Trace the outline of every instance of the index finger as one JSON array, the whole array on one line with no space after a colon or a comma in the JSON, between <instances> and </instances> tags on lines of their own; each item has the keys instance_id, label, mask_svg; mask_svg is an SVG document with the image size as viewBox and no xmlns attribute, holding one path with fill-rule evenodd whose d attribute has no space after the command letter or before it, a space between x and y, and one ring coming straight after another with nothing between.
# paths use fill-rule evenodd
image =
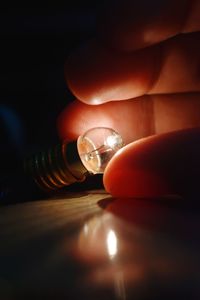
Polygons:
<instances>
[{"instance_id":1,"label":"index finger","mask_svg":"<svg viewBox=\"0 0 200 300\"><path fill-rule=\"evenodd\" d=\"M111 1L110 5L106 4L102 9L99 19L98 26L100 34L106 41L109 45L117 49L130 51L146 47L147 46L155 44L181 33L185 33L198 31L200 28L200 1L196 0L164 0L160 1L156 0L142 0L138 1L134 0L124 0L122 1Z\"/></svg>"},{"instance_id":2,"label":"index finger","mask_svg":"<svg viewBox=\"0 0 200 300\"><path fill-rule=\"evenodd\" d=\"M65 75L68 86L75 96L81 101L91 104L99 104L104 102L134 98L146 94L178 93L200 91L199 75L200 45L199 32L183 34L177 33L195 31L200 29L200 1L178 0L166 0L162 1L154 0L141 0L140 2L124 0L123 3L120 1L113 5L112 15L108 12L109 17L102 19L102 35L107 39L110 46L103 44L101 40L97 39L91 41L83 47L74 52L67 62L65 68ZM144 48L136 51L118 51L122 49L131 50L139 48ZM118 49L112 49L114 44ZM146 45L154 45L149 47Z\"/></svg>"}]
</instances>

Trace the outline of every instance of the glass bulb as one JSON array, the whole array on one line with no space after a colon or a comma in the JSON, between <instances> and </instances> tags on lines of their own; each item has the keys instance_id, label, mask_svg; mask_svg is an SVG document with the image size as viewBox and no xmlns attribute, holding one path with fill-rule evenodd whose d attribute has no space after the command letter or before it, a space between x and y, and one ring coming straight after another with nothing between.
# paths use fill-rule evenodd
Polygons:
<instances>
[{"instance_id":1,"label":"glass bulb","mask_svg":"<svg viewBox=\"0 0 200 300\"><path fill-rule=\"evenodd\" d=\"M78 138L77 143L78 152L81 160L86 169L91 173L95 174L99 173L103 173L108 163L115 153L124 146L121 136L114 130L110 128L104 127L97 127L95 128L89 129L86 133Z\"/></svg>"},{"instance_id":2,"label":"glass bulb","mask_svg":"<svg viewBox=\"0 0 200 300\"><path fill-rule=\"evenodd\" d=\"M51 148L45 151L40 152L24 160L23 167L23 171L25 175L33 179L37 186L46 191L52 191L74 183L84 181L89 174L103 173L108 163L115 153L124 145L121 136L113 129L105 127L97 127L89 130L75 141L69 142L66 141Z\"/></svg>"}]
</instances>

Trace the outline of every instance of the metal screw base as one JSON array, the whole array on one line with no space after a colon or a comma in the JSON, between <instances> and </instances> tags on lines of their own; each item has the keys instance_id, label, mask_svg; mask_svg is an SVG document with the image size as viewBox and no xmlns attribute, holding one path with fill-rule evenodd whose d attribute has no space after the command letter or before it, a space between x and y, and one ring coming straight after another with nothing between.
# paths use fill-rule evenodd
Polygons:
<instances>
[{"instance_id":1,"label":"metal screw base","mask_svg":"<svg viewBox=\"0 0 200 300\"><path fill-rule=\"evenodd\" d=\"M77 151L76 142L66 143L60 144L46 151L37 154L29 158L24 161L24 168L25 172L28 176L32 176L37 185L42 189L46 191L56 190L68 185L72 184L76 182L85 180L87 172L80 159Z\"/></svg>"}]
</instances>

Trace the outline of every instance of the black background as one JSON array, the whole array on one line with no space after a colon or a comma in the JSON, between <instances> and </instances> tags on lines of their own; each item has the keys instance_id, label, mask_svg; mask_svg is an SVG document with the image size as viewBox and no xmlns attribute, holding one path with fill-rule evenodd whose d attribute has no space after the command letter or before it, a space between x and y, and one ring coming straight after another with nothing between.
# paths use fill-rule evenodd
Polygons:
<instances>
[{"instance_id":1,"label":"black background","mask_svg":"<svg viewBox=\"0 0 200 300\"><path fill-rule=\"evenodd\" d=\"M95 33L97 4L92 1L85 1L81 3L77 1L67 1L65 5L59 6L54 5L43 8L39 7L14 7L10 4L10 8L1 9L0 14L0 122L1 129L0 142L0 154L1 172L7 172L13 167L16 157L21 156L29 152L33 152L54 143L58 140L56 125L56 121L59 114L66 105L74 99L65 82L64 77L64 63L69 54L84 41L92 37Z\"/></svg>"}]
</instances>

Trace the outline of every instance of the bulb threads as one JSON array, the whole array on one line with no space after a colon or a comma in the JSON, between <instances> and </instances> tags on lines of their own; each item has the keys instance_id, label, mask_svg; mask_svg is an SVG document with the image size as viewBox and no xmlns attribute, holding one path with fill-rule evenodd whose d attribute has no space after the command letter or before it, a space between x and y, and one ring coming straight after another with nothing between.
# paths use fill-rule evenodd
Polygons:
<instances>
[{"instance_id":1,"label":"bulb threads","mask_svg":"<svg viewBox=\"0 0 200 300\"><path fill-rule=\"evenodd\" d=\"M50 191L59 189L65 186L70 185L76 182L85 180L87 172L87 169L83 165L79 157L77 149L76 142L66 143L59 144L47 150L34 155L24 161L24 167L25 173L32 177L33 179L40 188L46 191Z\"/></svg>"}]
</instances>

